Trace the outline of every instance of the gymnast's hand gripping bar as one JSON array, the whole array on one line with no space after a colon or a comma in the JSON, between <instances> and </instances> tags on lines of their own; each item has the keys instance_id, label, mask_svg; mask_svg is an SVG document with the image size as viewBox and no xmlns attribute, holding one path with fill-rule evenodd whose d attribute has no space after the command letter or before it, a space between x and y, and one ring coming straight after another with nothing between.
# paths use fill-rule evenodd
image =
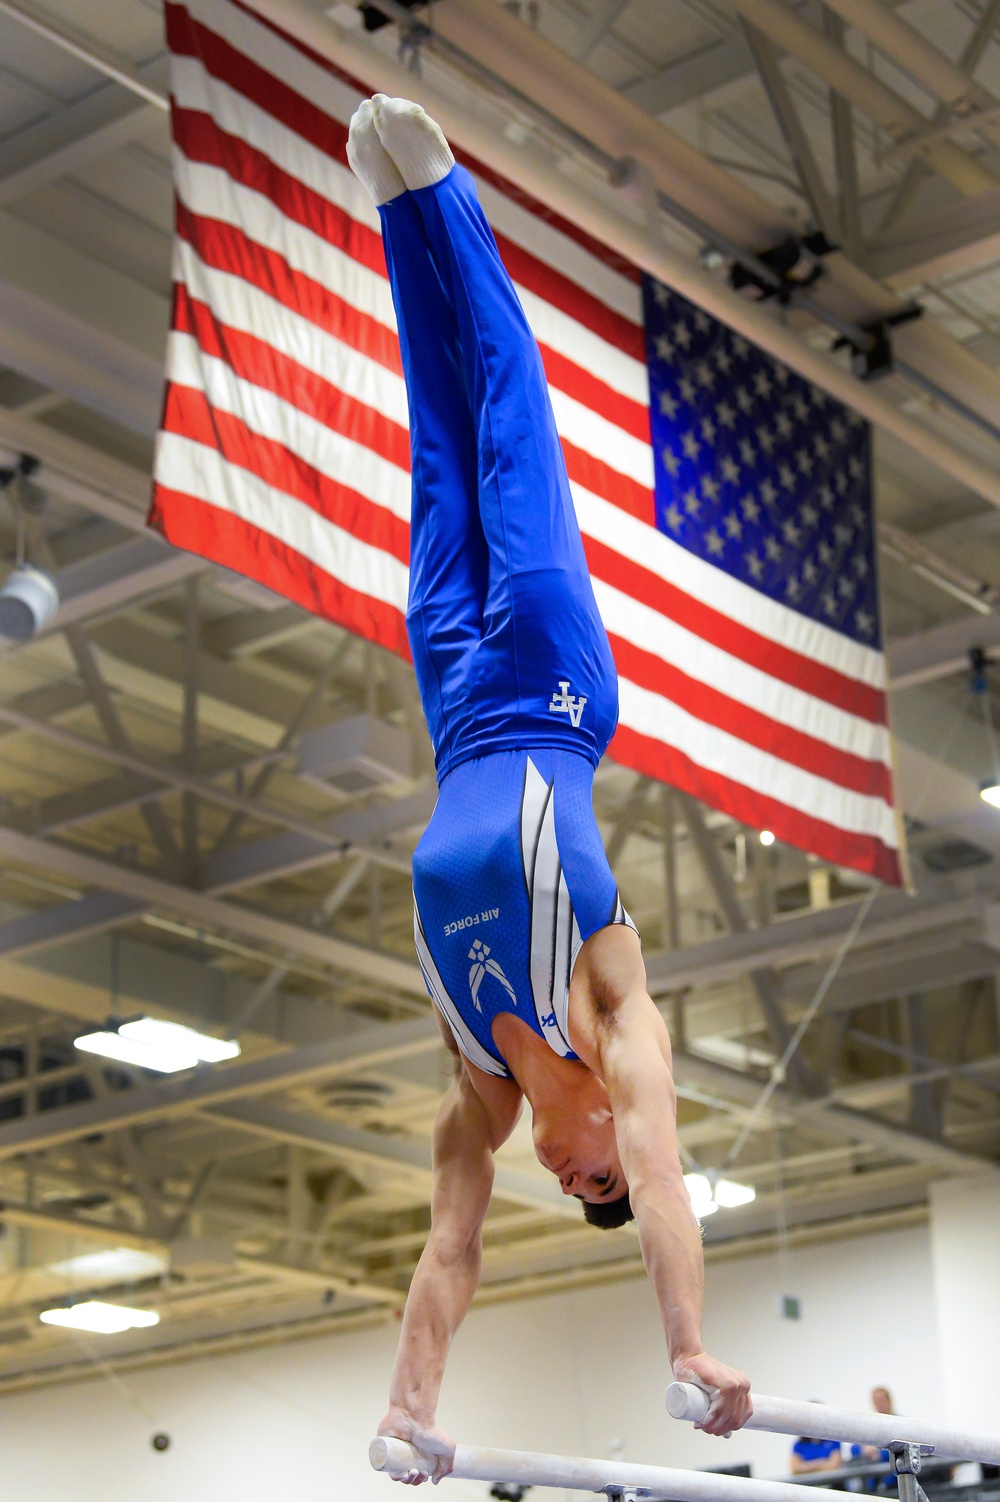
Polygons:
<instances>
[{"instance_id":1,"label":"gymnast's hand gripping bar","mask_svg":"<svg viewBox=\"0 0 1000 1502\"><path fill-rule=\"evenodd\" d=\"M794 1436L805 1435L813 1438L869 1445L885 1450L900 1442L930 1447L941 1456L1000 1465L1000 1437L942 1422L845 1409L751 1393L753 1413L745 1428ZM674 1382L666 1389L666 1405L672 1418L700 1423L707 1414L711 1396L695 1384Z\"/></svg>"},{"instance_id":2,"label":"gymnast's hand gripping bar","mask_svg":"<svg viewBox=\"0 0 1000 1502\"><path fill-rule=\"evenodd\" d=\"M628 1494L640 1497L669 1497L675 1502L803 1502L803 1491L793 1483L739 1478L706 1472L689 1471L606 1460L569 1457L457 1445L452 1476L458 1479ZM372 1440L368 1454L373 1468L397 1479L412 1470L433 1471L436 1457L427 1457L406 1442L387 1436ZM834 1502L857 1502L853 1494L832 1489L823 1495Z\"/></svg>"}]
</instances>

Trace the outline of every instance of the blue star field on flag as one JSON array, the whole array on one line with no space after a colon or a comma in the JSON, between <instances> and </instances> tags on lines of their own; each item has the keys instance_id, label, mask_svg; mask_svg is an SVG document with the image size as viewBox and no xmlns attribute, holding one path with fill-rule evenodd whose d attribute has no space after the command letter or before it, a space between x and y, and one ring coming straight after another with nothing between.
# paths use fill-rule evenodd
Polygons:
<instances>
[{"instance_id":1,"label":"blue star field on flag","mask_svg":"<svg viewBox=\"0 0 1000 1502\"><path fill-rule=\"evenodd\" d=\"M778 602L865 645L881 646L876 575L870 428L862 418L661 283L645 275L643 292L655 473L656 524L662 532L689 551Z\"/></svg>"}]
</instances>

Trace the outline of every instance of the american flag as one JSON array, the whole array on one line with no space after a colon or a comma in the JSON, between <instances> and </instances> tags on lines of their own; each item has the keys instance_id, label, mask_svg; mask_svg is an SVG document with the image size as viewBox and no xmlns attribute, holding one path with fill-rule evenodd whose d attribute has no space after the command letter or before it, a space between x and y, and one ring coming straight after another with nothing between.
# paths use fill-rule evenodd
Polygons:
<instances>
[{"instance_id":1,"label":"american flag","mask_svg":"<svg viewBox=\"0 0 1000 1502\"><path fill-rule=\"evenodd\" d=\"M621 722L610 755L782 839L891 882L901 878L891 793L884 664L877 637L865 429L638 270L476 162L466 159L542 353L596 593L620 671ZM346 165L347 120L369 90L235 0L167 0L176 196L173 314L151 520L171 542L236 570L387 648L406 656L409 451L400 357L376 211ZM799 536L795 577L803 585L799 599L781 593L792 559L791 540L779 560L767 548L807 508L817 510L815 559ZM863 466L841 494L834 423ZM797 469L797 452L819 435L832 446L810 476ZM799 437L770 453L758 433L789 421ZM818 559L820 533L832 551L822 582L804 570ZM729 387L739 416L731 431L715 410ZM742 549L729 546L732 513L743 525ZM775 398L779 391L808 403L811 417ZM833 485L834 514L822 509L824 476ZM838 572L855 584L851 600L838 593ZM824 593L833 588L837 612L824 619ZM792 467L794 492L782 487L781 463ZM867 507L867 523L855 525L851 506ZM741 457L740 441L754 445L754 463ZM738 392L745 387L755 405L743 412Z\"/></svg>"}]
</instances>

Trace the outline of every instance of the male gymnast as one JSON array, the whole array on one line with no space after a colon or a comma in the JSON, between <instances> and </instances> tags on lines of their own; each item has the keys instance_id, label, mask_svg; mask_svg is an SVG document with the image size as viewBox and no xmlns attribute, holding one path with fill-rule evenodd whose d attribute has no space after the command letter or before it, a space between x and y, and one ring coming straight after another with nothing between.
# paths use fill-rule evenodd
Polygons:
<instances>
[{"instance_id":1,"label":"male gymnast","mask_svg":"<svg viewBox=\"0 0 1000 1502\"><path fill-rule=\"evenodd\" d=\"M750 1416L749 1380L703 1351L700 1328L704 1268L700 1232L682 1179L668 1031L647 992L638 934L622 905L593 815L591 782L617 722L617 675L596 605L540 356L467 171L457 164L441 132L418 105L376 94L351 119L347 159L378 206L399 333L409 410L412 462L411 557L407 625L422 701L435 751L440 798L414 858L415 938L419 961L456 1069L435 1124L432 1226L408 1293L387 1414L378 1432L408 1440L434 1463L403 1478L414 1484L449 1474L455 1445L436 1427L436 1408L448 1350L478 1285L495 1152L510 1135L528 1099L536 1154L595 1226L613 1227L635 1218L644 1262L659 1304L673 1374L714 1394L704 1430L727 1435Z\"/></svg>"}]
</instances>

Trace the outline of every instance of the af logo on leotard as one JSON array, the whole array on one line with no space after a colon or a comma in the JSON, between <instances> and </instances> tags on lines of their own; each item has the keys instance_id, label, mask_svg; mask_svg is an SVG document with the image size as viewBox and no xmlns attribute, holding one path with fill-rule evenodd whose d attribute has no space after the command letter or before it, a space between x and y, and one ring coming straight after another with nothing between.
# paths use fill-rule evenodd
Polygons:
<instances>
[{"instance_id":1,"label":"af logo on leotard","mask_svg":"<svg viewBox=\"0 0 1000 1502\"><path fill-rule=\"evenodd\" d=\"M559 684L559 694L553 692L548 708L550 713L563 713L569 715L573 728L580 728L583 711L588 701L587 696L573 696L569 694L570 684L569 680L561 680Z\"/></svg>"},{"instance_id":2,"label":"af logo on leotard","mask_svg":"<svg viewBox=\"0 0 1000 1502\"><path fill-rule=\"evenodd\" d=\"M473 1002L477 1010L481 1012L482 1007L478 997L481 984L487 974L491 975L500 982L508 994L513 1005L517 1006L516 996L499 963L489 957L491 947L476 939L467 957L473 961L469 974L469 982Z\"/></svg>"}]
</instances>

